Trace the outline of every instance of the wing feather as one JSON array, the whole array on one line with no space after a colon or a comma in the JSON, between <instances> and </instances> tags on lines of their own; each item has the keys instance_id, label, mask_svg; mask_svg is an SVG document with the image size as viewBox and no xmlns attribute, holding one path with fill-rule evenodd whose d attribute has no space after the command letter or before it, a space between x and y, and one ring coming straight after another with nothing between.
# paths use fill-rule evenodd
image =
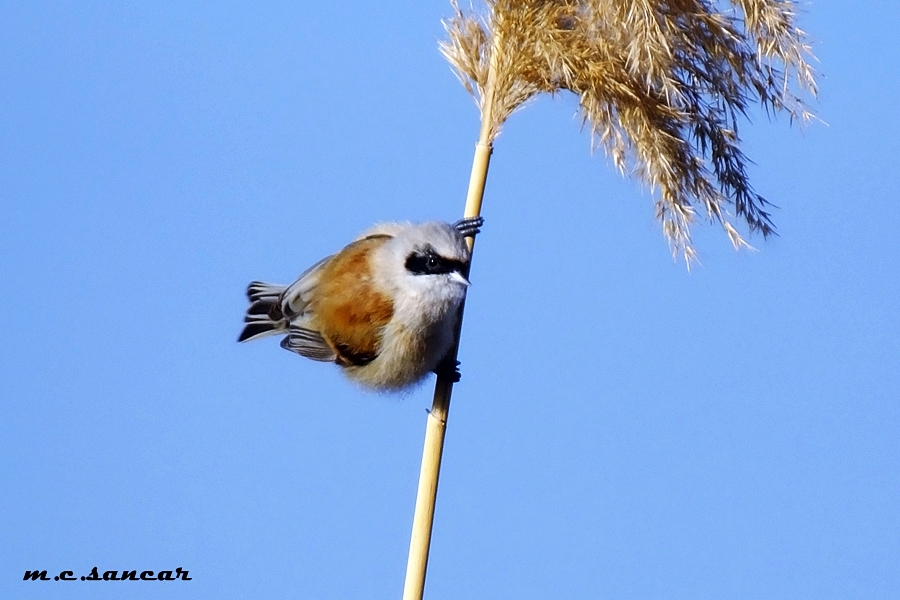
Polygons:
<instances>
[{"instance_id":1,"label":"wing feather","mask_svg":"<svg viewBox=\"0 0 900 600\"><path fill-rule=\"evenodd\" d=\"M333 349L329 346L325 339L317 332L295 324L291 324L288 335L281 342L281 347L313 360L325 362L334 362L337 356Z\"/></svg>"}]
</instances>

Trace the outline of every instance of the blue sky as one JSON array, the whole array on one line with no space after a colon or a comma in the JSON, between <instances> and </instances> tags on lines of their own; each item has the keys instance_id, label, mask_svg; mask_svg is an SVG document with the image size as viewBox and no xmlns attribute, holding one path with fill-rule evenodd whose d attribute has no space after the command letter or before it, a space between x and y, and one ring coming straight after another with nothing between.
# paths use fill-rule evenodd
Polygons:
<instances>
[{"instance_id":1,"label":"blue sky","mask_svg":"<svg viewBox=\"0 0 900 600\"><path fill-rule=\"evenodd\" d=\"M430 383L400 397L366 394L331 367L281 351L274 339L238 346L247 283L255 278L286 282L378 220L459 218L478 128L477 111L436 49L448 3L220 3L0 2L0 407L0 596L7 598L396 598L401 594ZM891 0L848 9L835 2L805 3L800 24L814 38L822 93L816 107L824 122L801 130L758 114L742 130L756 188L775 204L779 238L751 240L759 252L734 252L720 229L702 225L695 234L702 265L690 272L670 258L646 189L618 176L602 155L591 155L571 97L542 98L511 118L497 142L489 178L460 355L463 373L451 410L426 593L427 598L893 598L900 587L900 273L897 78L899 11ZM150 583L22 582L25 569L85 573L104 570L189 569L192 582Z\"/></svg>"}]
</instances>

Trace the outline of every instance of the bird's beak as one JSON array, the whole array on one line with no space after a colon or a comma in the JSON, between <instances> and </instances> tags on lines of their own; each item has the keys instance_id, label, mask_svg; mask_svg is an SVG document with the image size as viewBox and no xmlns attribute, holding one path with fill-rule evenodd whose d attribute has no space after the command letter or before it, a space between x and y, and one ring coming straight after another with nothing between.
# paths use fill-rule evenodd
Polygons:
<instances>
[{"instance_id":1,"label":"bird's beak","mask_svg":"<svg viewBox=\"0 0 900 600\"><path fill-rule=\"evenodd\" d=\"M450 274L451 279L457 282L462 284L467 287L471 285L471 282L467 280L464 276L457 271L452 271Z\"/></svg>"}]
</instances>

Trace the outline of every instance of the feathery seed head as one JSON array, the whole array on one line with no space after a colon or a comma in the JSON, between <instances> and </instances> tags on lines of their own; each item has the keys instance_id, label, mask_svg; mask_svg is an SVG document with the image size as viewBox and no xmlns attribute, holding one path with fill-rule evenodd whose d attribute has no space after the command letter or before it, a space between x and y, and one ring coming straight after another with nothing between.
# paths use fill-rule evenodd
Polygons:
<instances>
[{"instance_id":1,"label":"feathery seed head","mask_svg":"<svg viewBox=\"0 0 900 600\"><path fill-rule=\"evenodd\" d=\"M482 115L481 143L491 144L508 116L536 94L568 91L578 95L583 122L591 129L594 147L602 147L620 172L637 175L657 193L656 213L675 254L681 253L689 261L695 256L689 231L698 207L710 219L720 222L736 248L747 244L729 219L735 216L765 236L775 232L765 201L750 185L746 170L747 160L739 146L737 120L752 102L758 102L770 112L783 112L806 123L812 116L799 94L817 94L814 73L806 60L810 53L805 34L795 26L794 0L486 0L483 16L464 12L451 0L455 15L444 22L448 37L440 47L467 90L474 96Z\"/></svg>"}]
</instances>

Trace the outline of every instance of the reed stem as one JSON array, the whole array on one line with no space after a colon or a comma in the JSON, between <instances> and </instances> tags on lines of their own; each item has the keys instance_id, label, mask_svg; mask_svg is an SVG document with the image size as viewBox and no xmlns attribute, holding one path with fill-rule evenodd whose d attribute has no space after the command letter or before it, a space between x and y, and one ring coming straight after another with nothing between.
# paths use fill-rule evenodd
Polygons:
<instances>
[{"instance_id":1,"label":"reed stem","mask_svg":"<svg viewBox=\"0 0 900 600\"><path fill-rule=\"evenodd\" d=\"M428 557L430 545L442 452L454 380L441 374L437 379L432 408L427 419L425 439L408 560L403 600L421 600L423 596ZM480 215L484 191L492 148L490 144L480 140L476 147L470 179L464 216L466 218ZM454 344L449 357L453 361L457 360L464 307L464 303L460 308ZM466 239L471 251L474 247L474 237Z\"/></svg>"}]
</instances>

